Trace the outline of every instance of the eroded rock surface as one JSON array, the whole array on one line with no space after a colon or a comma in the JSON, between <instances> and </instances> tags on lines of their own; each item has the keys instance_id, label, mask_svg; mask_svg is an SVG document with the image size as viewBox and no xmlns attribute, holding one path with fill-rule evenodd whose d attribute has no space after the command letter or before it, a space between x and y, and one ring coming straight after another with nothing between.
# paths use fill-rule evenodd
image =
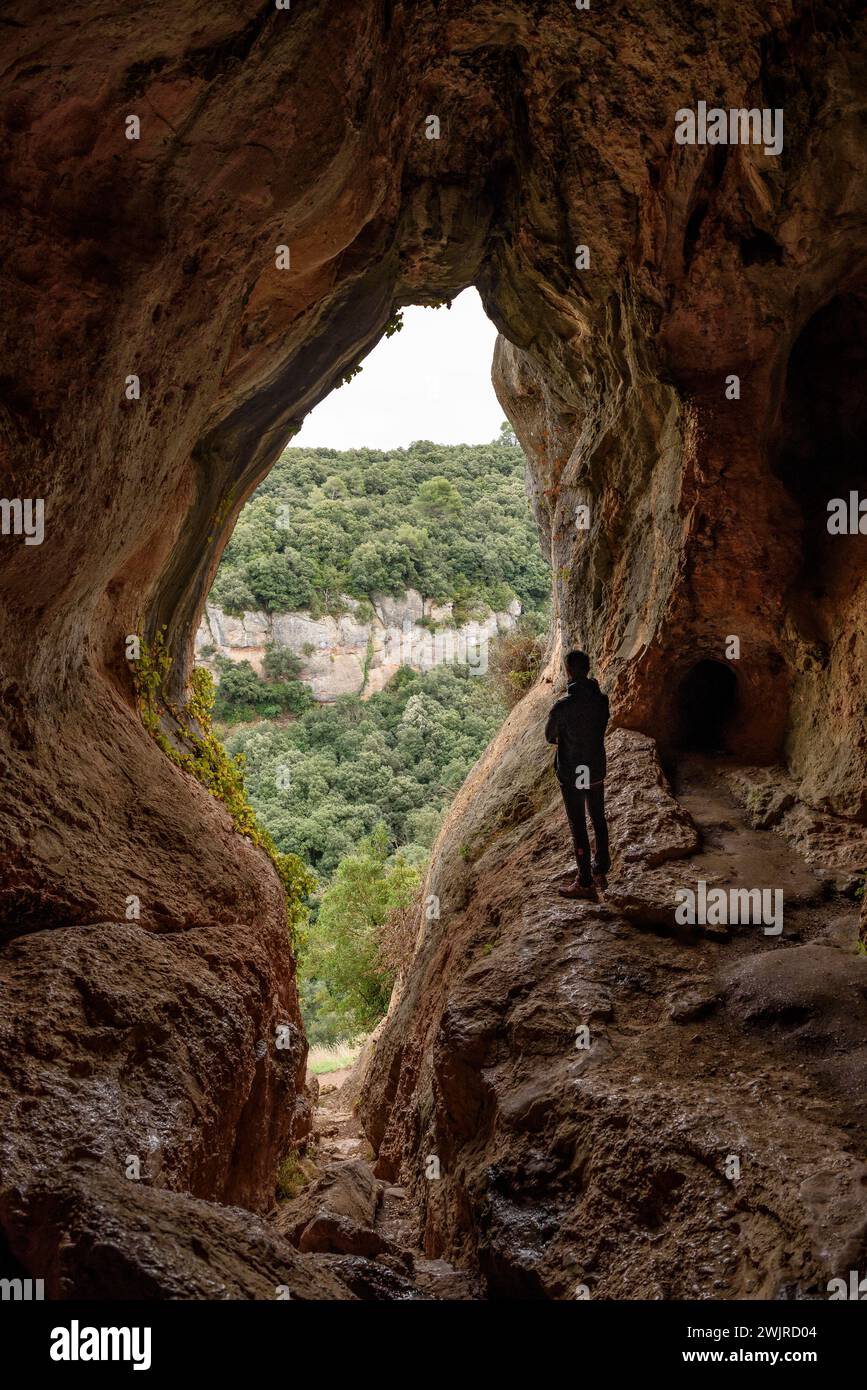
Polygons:
<instances>
[{"instance_id":1,"label":"eroded rock surface","mask_svg":"<svg viewBox=\"0 0 867 1390\"><path fill-rule=\"evenodd\" d=\"M865 22L861 5L749 1L731 12L661 4L579 10L514 1L270 5L66 6L64 12L11 0L2 18L4 196L0 216L7 329L0 344L0 437L6 498L45 499L43 544L2 536L0 643L0 906L10 1050L4 1050L2 1211L9 1256L39 1278L43 1254L61 1243L69 1203L95 1204L115 1235L90 1247L91 1277L105 1288L121 1247L130 1291L154 1289L117 1165L154 1130L161 1167L144 1199L169 1218L183 1200L269 1205L277 1165L302 1118L303 1040L281 1060L270 1045L275 1022L300 1025L281 895L267 859L236 834L222 807L159 752L134 709L126 636L165 630L174 661L165 696L182 700L204 599L235 516L302 418L377 341L397 306L446 300L473 282L502 333L495 379L529 458L529 484L554 578L556 643L585 645L610 691L616 721L677 752L682 682L698 660L721 661L729 634L741 640L731 749L745 765L783 760L803 804L865 821L865 537L828 535L825 504L860 482L863 433ZM825 1270L801 1204L766 1175L790 1165L819 1224L852 1177L841 1100L816 1103L807 1061L801 1101L770 1055L712 1013L695 1045L654 1030L665 976L682 977L684 946L601 914L550 906L546 883L563 861L554 790L537 776L544 684L472 774L439 844L432 882L445 910L426 935L374 1059L366 1117L384 1169L408 1164L430 1244L481 1262L494 1288L565 1292L582 1273L599 1290L681 1290L702 1252L701 1289L812 1288ZM674 112L704 99L785 109L785 150L676 145ZM767 1113L740 1199L726 1189L715 1165L758 1092ZM576 1013L596 999L618 1066L564 1059ZM611 1209L647 1251L632 1264L604 1245ZM160 1287L200 1292L199 1268L179 1249ZM421 1188L416 1159L435 1143L445 1162L441 1187ZM54 1130L66 1155L44 1203L45 1135ZM787 1155L782 1102L803 1114L798 1154ZM597 1239L570 1268L570 1219ZM142 905L135 929L124 916L131 895ZM740 400L725 399L728 375L740 377ZM590 530L576 529L576 506L589 506ZM590 248L589 269L576 270L575 246ZM428 114L439 115L441 139L426 138Z\"/></svg>"},{"instance_id":2,"label":"eroded rock surface","mask_svg":"<svg viewBox=\"0 0 867 1390\"><path fill-rule=\"evenodd\" d=\"M867 972L857 946L858 908L772 832L755 832L712 763L687 764L676 802L641 736L616 731L610 742L614 863L605 899L597 903L564 902L555 891L574 861L558 790L539 744L545 684L518 707L461 792L444 832L426 890L441 895L441 920L421 923L414 964L378 1042L362 1102L362 1117L378 1152L377 1173L404 1184L416 1200L425 1252L482 1271L488 1296L571 1298L583 1284L595 1298L824 1297L828 1279L863 1261L867 1248L864 1153ZM755 923L717 928L679 926L673 917L676 889L725 883L784 887L784 930L777 938ZM491 815L508 784L510 812L498 826ZM462 858L463 879L456 885L451 855ZM431 1181L428 1156L439 1158L441 1177Z\"/></svg>"},{"instance_id":3,"label":"eroded rock surface","mask_svg":"<svg viewBox=\"0 0 867 1390\"><path fill-rule=\"evenodd\" d=\"M397 1300L473 1300L479 1297L478 1281L470 1273L456 1269L443 1259L426 1259L416 1245L416 1228L405 1190L375 1177L369 1151L354 1111L354 1085L348 1082L325 1090L317 1106L307 1160L309 1184L295 1196L281 1201L273 1215L273 1224L300 1251L312 1256L316 1265L342 1280L359 1298ZM362 1077L366 1063L359 1057L358 1077Z\"/></svg>"}]
</instances>

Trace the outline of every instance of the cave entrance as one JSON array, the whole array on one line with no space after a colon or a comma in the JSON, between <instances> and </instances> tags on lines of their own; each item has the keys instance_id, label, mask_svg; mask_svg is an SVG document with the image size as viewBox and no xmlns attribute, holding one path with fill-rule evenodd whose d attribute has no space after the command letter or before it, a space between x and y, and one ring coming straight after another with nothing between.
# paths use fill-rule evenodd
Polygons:
<instances>
[{"instance_id":1,"label":"cave entrance","mask_svg":"<svg viewBox=\"0 0 867 1390\"><path fill-rule=\"evenodd\" d=\"M502 723L508 708L533 682L547 625L552 581L527 499L524 455L494 392L490 373L497 333L473 288L446 305L411 306L392 316L381 343L346 371L341 386L316 407L245 504L217 571L197 639L198 662L215 678L217 730L231 756L244 757L246 791L259 822L281 854L294 855L307 876L304 930L298 932L298 980L312 1066L324 1075L352 1064L357 1044L385 1015L394 978L415 946L416 909L411 907L451 800Z\"/></svg>"},{"instance_id":2,"label":"cave entrance","mask_svg":"<svg viewBox=\"0 0 867 1390\"><path fill-rule=\"evenodd\" d=\"M727 751L727 733L736 709L737 699L737 679L731 667L714 660L706 659L698 662L686 673L679 686L677 700L678 743L681 749L711 754Z\"/></svg>"}]
</instances>

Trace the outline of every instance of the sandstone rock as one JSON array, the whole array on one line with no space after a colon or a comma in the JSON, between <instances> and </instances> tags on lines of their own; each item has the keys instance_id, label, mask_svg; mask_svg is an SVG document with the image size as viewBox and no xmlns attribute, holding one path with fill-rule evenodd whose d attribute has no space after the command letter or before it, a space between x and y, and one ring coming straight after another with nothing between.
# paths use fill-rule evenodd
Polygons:
<instances>
[{"instance_id":1,"label":"sandstone rock","mask_svg":"<svg viewBox=\"0 0 867 1390\"><path fill-rule=\"evenodd\" d=\"M568 833L540 735L553 690L544 680L515 710L457 798L438 841L426 890L442 893L440 921L420 924L416 955L381 1035L362 1097L361 1111L383 1178L401 1180L421 1213L426 1254L479 1269L489 1296L571 1298L581 1282L594 1296L643 1298L821 1296L829 1276L867 1242L857 1140L863 1123L858 1081L863 1034L851 991L861 987L851 910L847 943L809 946L823 957L796 969L799 946L793 930L779 947L748 926L690 940L626 924L612 890L600 904L564 903L555 893L570 858ZM794 912L815 913L821 931L823 885L776 835L752 831L723 786L699 765L679 807L658 768L651 745L638 734L614 730L608 744L614 885L625 874L644 925L652 927L656 903L670 913L677 877L764 870L793 884ZM789 961L802 981L829 977L827 991L853 1019L850 1037L821 1015L814 983L810 1008L820 1055L812 1056L805 1040L794 1063L786 1010L803 987L783 984ZM747 982L774 980L781 1014L767 1021ZM724 1155L740 1154L743 1175L735 1193L725 1174ZM427 1181L422 1157L439 1156L441 1180ZM700 1271L687 1252L702 1250Z\"/></svg>"},{"instance_id":2,"label":"sandstone rock","mask_svg":"<svg viewBox=\"0 0 867 1390\"><path fill-rule=\"evenodd\" d=\"M372 1175L369 1165L359 1160L354 1162L333 1163L326 1166L321 1177L313 1186L291 1201L282 1203L277 1218L278 1229L286 1233L294 1244L298 1245L306 1228L313 1223L327 1219L344 1219L356 1228L373 1227L383 1188ZM347 1252L366 1254L370 1252L360 1250ZM310 1245L311 1249L328 1247Z\"/></svg>"},{"instance_id":3,"label":"sandstone rock","mask_svg":"<svg viewBox=\"0 0 867 1390\"><path fill-rule=\"evenodd\" d=\"M39 1175L25 1193L6 1190L0 1208L14 1257L44 1280L48 1299L241 1299L346 1300L356 1297L349 1283L296 1250L267 1223L243 1209L197 1200L185 1194L126 1179L116 1168L94 1163L83 1152L77 1162Z\"/></svg>"},{"instance_id":4,"label":"sandstone rock","mask_svg":"<svg viewBox=\"0 0 867 1390\"><path fill-rule=\"evenodd\" d=\"M360 1299L378 1301L422 1301L432 1296L403 1274L390 1268L381 1260L375 1262L358 1256L331 1254L320 1254L308 1258L331 1277L337 1279Z\"/></svg>"},{"instance_id":5,"label":"sandstone rock","mask_svg":"<svg viewBox=\"0 0 867 1390\"><path fill-rule=\"evenodd\" d=\"M369 1259L388 1257L401 1272L412 1272L413 1262L411 1253L398 1247L375 1228L377 1212L382 1200L382 1185L373 1177L370 1165L361 1160L329 1162L318 1180L295 1199L281 1203L275 1221L276 1225L301 1252L359 1256Z\"/></svg>"},{"instance_id":6,"label":"sandstone rock","mask_svg":"<svg viewBox=\"0 0 867 1390\"><path fill-rule=\"evenodd\" d=\"M734 793L744 804L754 825L760 828L773 828L800 852L808 864L820 871L826 870L841 885L856 883L867 871L867 825L807 805L797 796L797 786L782 768L735 767L728 772L727 779Z\"/></svg>"},{"instance_id":7,"label":"sandstone rock","mask_svg":"<svg viewBox=\"0 0 867 1390\"><path fill-rule=\"evenodd\" d=\"M384 627L402 627L405 622L416 623L424 616L424 602L421 594L410 587L401 598L383 594L373 594L373 602L378 616Z\"/></svg>"},{"instance_id":8,"label":"sandstone rock","mask_svg":"<svg viewBox=\"0 0 867 1390\"><path fill-rule=\"evenodd\" d=\"M731 968L724 976L728 1010L744 1025L766 1036L783 1036L786 1049L803 1059L809 1059L810 1069L828 1077L836 1088L847 1092L854 1110L867 1118L867 1098L862 1081L867 1071L867 1045L862 1024L864 1004L867 999L867 971L864 959L852 950L842 951L822 942L813 942L784 951L756 956ZM862 1234L867 1234L867 1213L862 1206L860 1218Z\"/></svg>"},{"instance_id":9,"label":"sandstone rock","mask_svg":"<svg viewBox=\"0 0 867 1390\"><path fill-rule=\"evenodd\" d=\"M709 983L704 985L694 984L678 992L671 1000L669 1016L673 1022L684 1024L693 1022L704 1017L719 1005L720 993Z\"/></svg>"},{"instance_id":10,"label":"sandstone rock","mask_svg":"<svg viewBox=\"0 0 867 1390\"><path fill-rule=\"evenodd\" d=\"M340 1089L340 1106L348 1112L354 1112L357 1108L361 1092L365 1083L378 1043L384 1023L382 1019L365 1039L349 1074Z\"/></svg>"},{"instance_id":11,"label":"sandstone rock","mask_svg":"<svg viewBox=\"0 0 867 1390\"><path fill-rule=\"evenodd\" d=\"M496 388L527 453L531 497L554 578L554 646L585 646L611 693L616 722L659 740L665 760L678 754L684 680L699 660L722 662L729 634L741 640L728 750L743 764L786 762L802 805L865 822L865 540L827 533L827 494L859 485L863 436L865 19L861 7L742 4L726 15L723 44L716 10L653 6L575 10L518 3L341 6L310 0L303 13L175 2L170 14L82 4L72 24L14 0L3 17L4 68L14 85L4 108L4 336L0 372L7 491L47 501L44 544L3 536L0 636L0 906L8 993L0 1210L10 1255L38 1278L43 1254L70 1248L78 1289L92 1260L103 1292L120 1248L124 1291L201 1295L207 1279L172 1242L183 1203L267 1205L303 1087L304 1049L279 883L266 858L235 832L223 808L161 753L136 714L125 638L164 630L173 661L165 699L182 701L205 597L237 513L303 417L380 338L397 305L447 300L473 282L500 328ZM845 1082L805 1070L801 1091L787 1059L711 1015L683 1030L663 1003L690 955L757 951L753 941L680 943L630 926L609 909L552 907L547 894L569 854L539 728L557 671L553 665L470 776L442 832L430 878L442 920L420 926L419 948L372 1064L364 1111L383 1171L403 1167L431 1249L476 1264L493 1290L569 1298L578 1279L616 1297L816 1295L837 1258L854 1261L852 1240L822 1241L821 1226L849 1231L857 1183ZM757 148L676 145L673 113L703 95L785 92L786 154L776 162ZM595 1053L555 1052L579 984L608 998ZM155 1133L161 1169L143 1217L129 1206L117 1156ZM371 1262L291 1266L314 1293L324 1268L364 1281ZM736 1143L749 1160L736 1199L718 1164ZM266 1045L278 1018L299 1030L287 1066ZM245 1234L232 1222L219 1261L231 1286ZM160 1233L157 1277L141 1244L141 1224ZM426 1153L441 1155L445 1178L435 1185L418 1174ZM442 112L447 139L424 139L422 112ZM807 930L821 921L821 906L799 890ZM292 274L275 269L274 246L291 245ZM129 895L143 905L139 929L121 918ZM592 254L588 272L574 268L578 237ZM123 135L131 109L141 116L140 141ZM54 1129L65 1159L58 1166L44 1147ZM590 531L575 526L578 505L590 506Z\"/></svg>"},{"instance_id":12,"label":"sandstone rock","mask_svg":"<svg viewBox=\"0 0 867 1390\"><path fill-rule=\"evenodd\" d=\"M372 1259L390 1251L390 1246L375 1230L359 1225L346 1217L327 1212L320 1212L312 1218L299 1234L295 1242L300 1251L308 1253L328 1253L360 1256Z\"/></svg>"}]
</instances>

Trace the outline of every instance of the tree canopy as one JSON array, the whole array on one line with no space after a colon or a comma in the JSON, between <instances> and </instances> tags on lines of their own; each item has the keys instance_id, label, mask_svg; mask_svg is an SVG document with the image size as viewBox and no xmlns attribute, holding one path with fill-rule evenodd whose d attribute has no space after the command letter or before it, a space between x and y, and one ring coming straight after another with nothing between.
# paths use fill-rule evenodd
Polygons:
<instances>
[{"instance_id":1,"label":"tree canopy","mask_svg":"<svg viewBox=\"0 0 867 1390\"><path fill-rule=\"evenodd\" d=\"M375 450L287 449L245 507L227 547L210 598L232 614L245 610L335 612L341 592L362 600L377 591L397 595L412 587L436 602L484 603L501 610L516 596L524 609L536 609L548 598L550 583L525 491L524 457L507 428L496 442L479 446L446 446L418 440L407 449Z\"/></svg>"}]
</instances>

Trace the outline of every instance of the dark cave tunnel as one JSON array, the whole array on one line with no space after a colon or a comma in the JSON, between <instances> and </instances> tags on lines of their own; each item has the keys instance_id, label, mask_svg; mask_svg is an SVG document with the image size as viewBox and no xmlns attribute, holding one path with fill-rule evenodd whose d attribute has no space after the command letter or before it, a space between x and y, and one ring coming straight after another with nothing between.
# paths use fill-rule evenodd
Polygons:
<instances>
[{"instance_id":1,"label":"dark cave tunnel","mask_svg":"<svg viewBox=\"0 0 867 1390\"><path fill-rule=\"evenodd\" d=\"M710 753L728 752L727 731L737 705L737 679L731 667L715 660L705 659L694 664L680 682L677 693L677 745L683 751Z\"/></svg>"}]
</instances>

